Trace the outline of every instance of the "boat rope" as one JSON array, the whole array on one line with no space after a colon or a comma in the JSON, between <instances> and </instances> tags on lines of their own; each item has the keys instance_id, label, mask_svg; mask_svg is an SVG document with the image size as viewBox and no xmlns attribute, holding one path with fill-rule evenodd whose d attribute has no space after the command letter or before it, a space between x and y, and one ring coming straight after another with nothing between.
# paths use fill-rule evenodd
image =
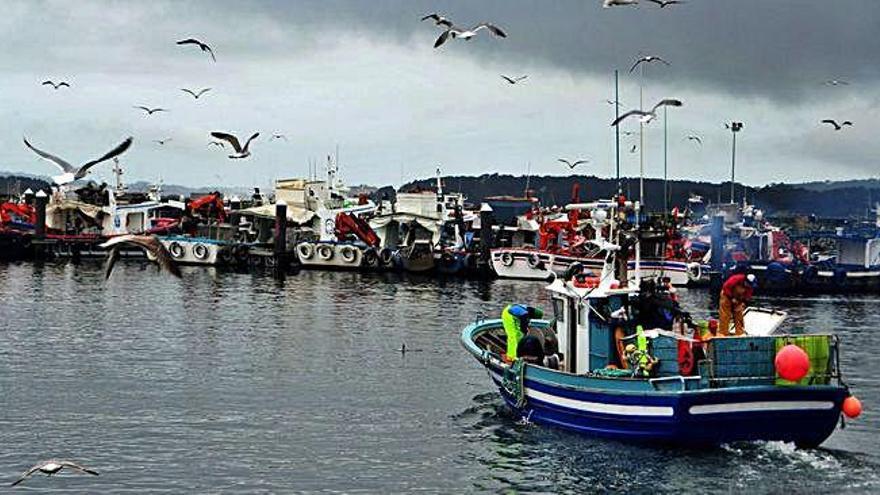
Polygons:
<instances>
[{"instance_id":1,"label":"boat rope","mask_svg":"<svg viewBox=\"0 0 880 495\"><path fill-rule=\"evenodd\" d=\"M516 359L510 366L503 370L502 379L502 386L506 392L514 398L515 402L515 407L519 409L523 408L526 404L526 396L524 388L524 383L525 361L522 359Z\"/></svg>"}]
</instances>

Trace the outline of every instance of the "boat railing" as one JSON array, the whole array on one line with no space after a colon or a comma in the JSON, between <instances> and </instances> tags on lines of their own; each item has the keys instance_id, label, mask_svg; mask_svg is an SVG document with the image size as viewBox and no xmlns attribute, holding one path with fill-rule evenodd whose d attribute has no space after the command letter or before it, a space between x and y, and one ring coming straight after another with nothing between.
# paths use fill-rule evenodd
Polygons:
<instances>
[{"instance_id":1,"label":"boat railing","mask_svg":"<svg viewBox=\"0 0 880 495\"><path fill-rule=\"evenodd\" d=\"M776 385L781 386L804 385L827 385L835 381L842 386L843 381L840 369L839 348L839 336L831 334L806 334L802 335L779 335L714 339L707 346L706 358L698 362L698 372L703 386L718 388L733 386L747 386ZM803 379L795 382L786 380L780 377L775 368L775 356L781 346L790 343L807 349L810 360L810 370Z\"/></svg>"}]
</instances>

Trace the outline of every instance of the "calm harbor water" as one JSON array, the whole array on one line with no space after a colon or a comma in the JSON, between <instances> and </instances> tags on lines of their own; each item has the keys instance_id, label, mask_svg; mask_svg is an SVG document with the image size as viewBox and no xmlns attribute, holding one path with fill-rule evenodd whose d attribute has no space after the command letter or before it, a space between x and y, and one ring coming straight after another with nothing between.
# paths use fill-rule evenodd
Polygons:
<instances>
[{"instance_id":1,"label":"calm harbor water","mask_svg":"<svg viewBox=\"0 0 880 495\"><path fill-rule=\"evenodd\" d=\"M547 305L541 283L518 281L483 282L349 273L304 272L279 282L266 275L225 273L207 269L185 269L182 281L156 273L154 267L133 261L120 263L106 284L99 262L0 265L0 487L38 460L52 457L72 458L101 471L101 476L35 477L16 488L44 493L245 493L337 492L401 493L535 492L582 493L622 490L629 492L867 493L880 491L880 333L879 296L762 298L759 304L790 310L790 326L837 332L843 338L844 374L867 410L816 450L797 450L783 443L736 444L707 451L665 450L594 439L517 421L504 407L484 370L460 348L458 331L479 312L494 316L511 299ZM704 316L707 293L682 290L684 304ZM421 352L395 353L402 343Z\"/></svg>"}]
</instances>

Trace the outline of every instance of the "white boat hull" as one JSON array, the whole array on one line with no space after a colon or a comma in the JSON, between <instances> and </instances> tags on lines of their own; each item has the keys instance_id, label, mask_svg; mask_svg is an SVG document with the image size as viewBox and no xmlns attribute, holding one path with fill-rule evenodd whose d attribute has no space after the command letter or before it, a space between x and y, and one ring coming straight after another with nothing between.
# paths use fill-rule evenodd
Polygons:
<instances>
[{"instance_id":1,"label":"white boat hull","mask_svg":"<svg viewBox=\"0 0 880 495\"><path fill-rule=\"evenodd\" d=\"M220 250L227 248L224 245L211 240L195 238L191 239L177 238L163 238L159 240L169 252L175 261L182 264L212 266L221 264Z\"/></svg>"},{"instance_id":2,"label":"white boat hull","mask_svg":"<svg viewBox=\"0 0 880 495\"><path fill-rule=\"evenodd\" d=\"M296 255L301 265L306 268L353 270L370 267L365 258L365 250L360 246L348 243L318 242L303 242L296 245Z\"/></svg>"},{"instance_id":3,"label":"white boat hull","mask_svg":"<svg viewBox=\"0 0 880 495\"><path fill-rule=\"evenodd\" d=\"M568 269L570 265L576 262L581 263L584 267L597 273L601 272L603 262L602 258L583 258L559 255L533 250L505 248L491 250L492 267L500 278L510 278L540 280L547 280L553 275L560 275ZM663 277L669 277L672 284L676 286L685 286L694 281L694 277L699 278L699 274L687 263L678 261L645 259L640 262L641 277L645 279ZM628 261L630 279L635 279L635 261Z\"/></svg>"}]
</instances>

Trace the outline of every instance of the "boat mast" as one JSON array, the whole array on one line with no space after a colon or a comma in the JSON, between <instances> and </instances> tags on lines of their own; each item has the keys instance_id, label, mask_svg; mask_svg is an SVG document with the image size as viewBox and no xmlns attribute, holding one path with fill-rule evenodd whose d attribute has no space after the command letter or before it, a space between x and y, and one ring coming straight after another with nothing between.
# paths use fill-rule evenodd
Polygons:
<instances>
[{"instance_id":1,"label":"boat mast","mask_svg":"<svg viewBox=\"0 0 880 495\"><path fill-rule=\"evenodd\" d=\"M615 136L616 158L616 176L619 195L622 191L622 186L620 180L620 138L619 125L615 127ZM615 122L619 117L619 109L620 105L619 100L619 79L618 70L614 70L615 90Z\"/></svg>"}]
</instances>

